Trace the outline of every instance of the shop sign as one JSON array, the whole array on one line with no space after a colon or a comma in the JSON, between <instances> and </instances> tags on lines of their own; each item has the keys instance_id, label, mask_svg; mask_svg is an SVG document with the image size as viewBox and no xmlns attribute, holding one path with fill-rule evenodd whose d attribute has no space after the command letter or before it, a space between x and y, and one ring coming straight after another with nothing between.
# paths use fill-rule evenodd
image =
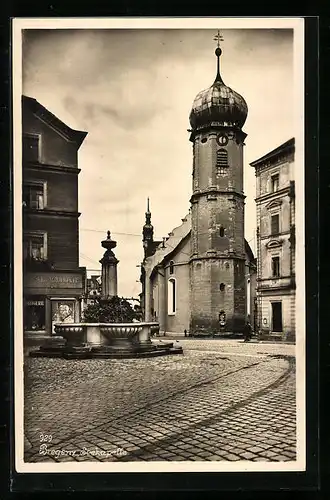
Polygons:
<instances>
[{"instance_id":1,"label":"shop sign","mask_svg":"<svg viewBox=\"0 0 330 500\"><path fill-rule=\"evenodd\" d=\"M43 300L28 300L26 303L27 306L44 306L45 304Z\"/></svg>"},{"instance_id":2,"label":"shop sign","mask_svg":"<svg viewBox=\"0 0 330 500\"><path fill-rule=\"evenodd\" d=\"M25 286L29 288L83 288L83 281L81 275L67 274L54 274L50 273L36 274L28 273L25 280Z\"/></svg>"}]
</instances>

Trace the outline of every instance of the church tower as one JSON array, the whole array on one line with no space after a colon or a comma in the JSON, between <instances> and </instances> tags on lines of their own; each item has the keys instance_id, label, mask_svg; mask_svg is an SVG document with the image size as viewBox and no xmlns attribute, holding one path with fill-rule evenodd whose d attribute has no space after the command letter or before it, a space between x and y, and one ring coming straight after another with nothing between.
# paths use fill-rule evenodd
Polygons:
<instances>
[{"instance_id":1,"label":"church tower","mask_svg":"<svg viewBox=\"0 0 330 500\"><path fill-rule=\"evenodd\" d=\"M190 334L209 334L222 332L242 332L246 314L245 267L244 212L243 173L243 149L246 136L242 129L247 117L248 109L244 98L223 83L220 71L220 57L222 53L220 46L221 36L218 31L216 39L218 43L215 52L217 63L217 73L213 85L196 96L190 115L191 134L190 139L193 145L193 193L191 199L191 214L192 220L190 269L191 301Z\"/></svg>"},{"instance_id":2,"label":"church tower","mask_svg":"<svg viewBox=\"0 0 330 500\"><path fill-rule=\"evenodd\" d=\"M149 196L147 199L147 210L145 214L145 223L143 227L143 240L144 254L145 258L149 257L150 256L154 253L154 241L153 237L154 229L152 224L151 223L151 214L149 204Z\"/></svg>"}]
</instances>

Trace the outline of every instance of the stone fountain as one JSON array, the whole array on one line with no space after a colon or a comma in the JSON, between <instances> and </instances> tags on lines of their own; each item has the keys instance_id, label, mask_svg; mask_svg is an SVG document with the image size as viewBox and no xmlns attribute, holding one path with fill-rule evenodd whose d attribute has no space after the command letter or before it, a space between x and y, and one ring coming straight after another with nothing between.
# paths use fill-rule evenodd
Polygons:
<instances>
[{"instance_id":1,"label":"stone fountain","mask_svg":"<svg viewBox=\"0 0 330 500\"><path fill-rule=\"evenodd\" d=\"M159 332L159 324L155 322L124 322L113 321L107 322L55 323L55 335L47 341L36 351L31 351L30 356L37 357L60 357L68 359L107 358L133 358L150 357L183 353L181 345L175 346L170 342L152 342L151 338L154 334ZM102 296L99 304L111 309L112 305L120 308L121 300L117 295L117 267L118 261L113 251L117 243L112 238L108 230L106 239L100 243L106 250L100 262L102 266Z\"/></svg>"}]
</instances>

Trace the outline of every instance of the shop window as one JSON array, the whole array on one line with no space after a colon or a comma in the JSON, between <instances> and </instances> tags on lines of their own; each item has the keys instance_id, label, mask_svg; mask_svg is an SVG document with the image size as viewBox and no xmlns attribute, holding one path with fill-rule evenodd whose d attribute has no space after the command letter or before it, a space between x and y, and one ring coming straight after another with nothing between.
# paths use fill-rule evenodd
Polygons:
<instances>
[{"instance_id":1,"label":"shop window","mask_svg":"<svg viewBox=\"0 0 330 500\"><path fill-rule=\"evenodd\" d=\"M280 276L280 258L277 256L272 258L272 277L276 277L276 278Z\"/></svg>"},{"instance_id":2,"label":"shop window","mask_svg":"<svg viewBox=\"0 0 330 500\"><path fill-rule=\"evenodd\" d=\"M36 209L41 210L45 208L45 187L43 183L37 184L28 184L24 185L23 190L23 199L25 206L32 209Z\"/></svg>"},{"instance_id":3,"label":"shop window","mask_svg":"<svg viewBox=\"0 0 330 500\"><path fill-rule=\"evenodd\" d=\"M275 235L279 234L280 230L279 229L279 214L277 214L271 216L271 235Z\"/></svg>"},{"instance_id":4,"label":"shop window","mask_svg":"<svg viewBox=\"0 0 330 500\"><path fill-rule=\"evenodd\" d=\"M23 161L32 162L38 162L39 160L39 136L35 135L34 135L27 134L23 135Z\"/></svg>"},{"instance_id":5,"label":"shop window","mask_svg":"<svg viewBox=\"0 0 330 500\"><path fill-rule=\"evenodd\" d=\"M172 315L176 313L176 280L172 277L168 282L168 315Z\"/></svg>"},{"instance_id":6,"label":"shop window","mask_svg":"<svg viewBox=\"0 0 330 500\"><path fill-rule=\"evenodd\" d=\"M27 300L25 305L24 318L24 329L27 331L41 331L45 330L45 303L43 299L35 299L31 300Z\"/></svg>"},{"instance_id":7,"label":"shop window","mask_svg":"<svg viewBox=\"0 0 330 500\"><path fill-rule=\"evenodd\" d=\"M26 234L24 238L24 259L36 261L43 261L47 259L46 233L41 234Z\"/></svg>"},{"instance_id":8,"label":"shop window","mask_svg":"<svg viewBox=\"0 0 330 500\"><path fill-rule=\"evenodd\" d=\"M54 323L59 322L70 323L74 323L75 319L74 314L74 302L70 301L53 301L52 304L52 319Z\"/></svg>"},{"instance_id":9,"label":"shop window","mask_svg":"<svg viewBox=\"0 0 330 500\"><path fill-rule=\"evenodd\" d=\"M279 187L279 174L276 174L271 176L271 191L274 192L278 191Z\"/></svg>"},{"instance_id":10,"label":"shop window","mask_svg":"<svg viewBox=\"0 0 330 500\"><path fill-rule=\"evenodd\" d=\"M174 274L174 262L172 261L170 261L169 270L170 274Z\"/></svg>"}]
</instances>

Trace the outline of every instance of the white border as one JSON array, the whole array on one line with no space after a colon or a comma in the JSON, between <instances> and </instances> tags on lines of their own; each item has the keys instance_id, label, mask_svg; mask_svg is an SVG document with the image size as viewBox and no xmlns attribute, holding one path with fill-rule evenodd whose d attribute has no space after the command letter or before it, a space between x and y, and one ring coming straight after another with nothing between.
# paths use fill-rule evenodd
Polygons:
<instances>
[{"instance_id":1,"label":"white border","mask_svg":"<svg viewBox=\"0 0 330 500\"><path fill-rule=\"evenodd\" d=\"M12 29L13 104L13 117L14 167L13 184L14 202L13 206L14 222L14 322L14 380L15 463L17 472L27 473L42 472L48 473L81 472L187 472L304 471L306 466L305 419L305 272L304 197L304 17L244 18L188 18L178 17L174 18L44 18L13 18ZM296 279L297 283L296 296L296 325L297 337L296 346L297 368L297 461L284 463L238 462L176 462L78 463L60 463L56 464L34 463L24 463L23 458L24 443L23 426L23 325L22 290L22 216L21 197L22 193L21 146L21 105L22 83L22 29L84 29L157 29L185 29L200 28L217 30L220 26L222 29L279 28L294 29L294 72L295 140L296 146L295 161L296 183Z\"/></svg>"}]
</instances>

